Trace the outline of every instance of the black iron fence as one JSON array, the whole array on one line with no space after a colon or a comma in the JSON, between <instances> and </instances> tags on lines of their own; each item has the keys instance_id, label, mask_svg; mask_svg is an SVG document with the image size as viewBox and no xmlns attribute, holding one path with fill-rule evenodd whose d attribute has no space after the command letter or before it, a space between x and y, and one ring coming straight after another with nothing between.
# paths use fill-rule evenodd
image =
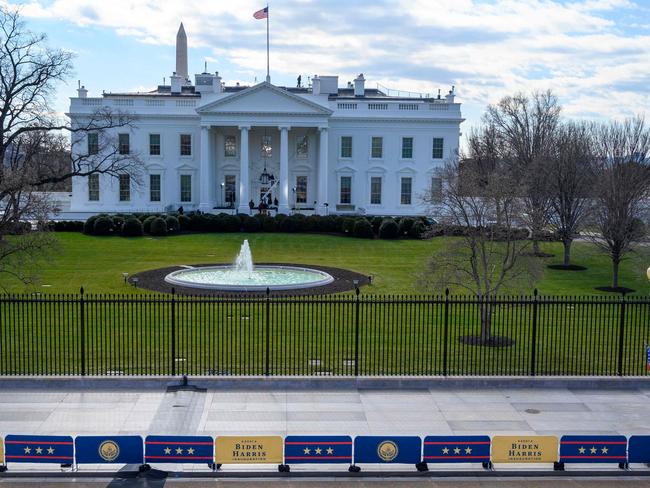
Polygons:
<instances>
[{"instance_id":1,"label":"black iron fence","mask_svg":"<svg viewBox=\"0 0 650 488\"><path fill-rule=\"evenodd\" d=\"M650 337L650 300L644 297L613 297L499 296L485 299L447 294L432 296L378 296L353 294L324 297L191 297L171 295L8 295L0 296L0 375L344 375L349 376L372 375L645 375L647 370L645 344Z\"/></svg>"}]
</instances>

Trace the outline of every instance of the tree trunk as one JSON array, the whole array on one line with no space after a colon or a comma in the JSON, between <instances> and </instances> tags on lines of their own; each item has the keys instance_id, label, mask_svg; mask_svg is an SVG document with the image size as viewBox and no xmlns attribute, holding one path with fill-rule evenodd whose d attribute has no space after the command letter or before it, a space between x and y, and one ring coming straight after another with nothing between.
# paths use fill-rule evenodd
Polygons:
<instances>
[{"instance_id":1,"label":"tree trunk","mask_svg":"<svg viewBox=\"0 0 650 488\"><path fill-rule=\"evenodd\" d=\"M481 341L485 342L489 340L491 336L491 327L492 305L490 302L488 297L485 297L485 299L480 305L481 329Z\"/></svg>"},{"instance_id":2,"label":"tree trunk","mask_svg":"<svg viewBox=\"0 0 650 488\"><path fill-rule=\"evenodd\" d=\"M538 255L541 253L540 248L539 242L541 242L535 237L537 236L533 235L532 244L532 251L534 255Z\"/></svg>"},{"instance_id":3,"label":"tree trunk","mask_svg":"<svg viewBox=\"0 0 650 488\"><path fill-rule=\"evenodd\" d=\"M617 259L613 259L612 262L612 287L614 288L618 288L619 284L619 267L620 261Z\"/></svg>"},{"instance_id":4,"label":"tree trunk","mask_svg":"<svg viewBox=\"0 0 650 488\"><path fill-rule=\"evenodd\" d=\"M563 257L563 265L566 267L570 265L570 256L572 240L564 240L563 243L564 250Z\"/></svg>"}]
</instances>

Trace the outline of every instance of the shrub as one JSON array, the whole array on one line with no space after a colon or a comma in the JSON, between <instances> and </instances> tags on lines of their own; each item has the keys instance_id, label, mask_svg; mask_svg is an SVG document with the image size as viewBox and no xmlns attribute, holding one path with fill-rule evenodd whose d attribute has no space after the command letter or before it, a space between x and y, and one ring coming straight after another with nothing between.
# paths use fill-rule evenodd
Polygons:
<instances>
[{"instance_id":1,"label":"shrub","mask_svg":"<svg viewBox=\"0 0 650 488\"><path fill-rule=\"evenodd\" d=\"M362 218L356 220L354 224L353 231L353 236L360 238L370 238L370 239L374 238L374 234L373 230L372 225L366 218Z\"/></svg>"},{"instance_id":2,"label":"shrub","mask_svg":"<svg viewBox=\"0 0 650 488\"><path fill-rule=\"evenodd\" d=\"M174 216L170 215L165 218L165 220L167 227L167 232L170 233L175 233L179 231L180 229L179 219Z\"/></svg>"},{"instance_id":3,"label":"shrub","mask_svg":"<svg viewBox=\"0 0 650 488\"><path fill-rule=\"evenodd\" d=\"M178 217L179 227L180 231L186 231L190 230L191 226L191 219L185 215L179 215Z\"/></svg>"},{"instance_id":4,"label":"shrub","mask_svg":"<svg viewBox=\"0 0 650 488\"><path fill-rule=\"evenodd\" d=\"M150 234L154 236L167 236L167 227L166 220L160 217L155 217L150 225Z\"/></svg>"},{"instance_id":5,"label":"shrub","mask_svg":"<svg viewBox=\"0 0 650 488\"><path fill-rule=\"evenodd\" d=\"M95 221L99 218L98 214L93 216L89 217L84 224L83 231L86 234L90 235L94 234L94 227Z\"/></svg>"},{"instance_id":6,"label":"shrub","mask_svg":"<svg viewBox=\"0 0 650 488\"><path fill-rule=\"evenodd\" d=\"M307 226L307 220L305 216L301 214L296 214L280 219L278 227L281 232L296 233L300 232L304 232Z\"/></svg>"},{"instance_id":7,"label":"shrub","mask_svg":"<svg viewBox=\"0 0 650 488\"><path fill-rule=\"evenodd\" d=\"M420 220L416 220L410 229L408 235L412 238L416 239L420 239L425 232L426 230L426 225Z\"/></svg>"},{"instance_id":8,"label":"shrub","mask_svg":"<svg viewBox=\"0 0 650 488\"><path fill-rule=\"evenodd\" d=\"M93 234L103 236L110 234L113 228L113 223L111 218L107 216L100 216L95 220L93 228Z\"/></svg>"},{"instance_id":9,"label":"shrub","mask_svg":"<svg viewBox=\"0 0 650 488\"><path fill-rule=\"evenodd\" d=\"M220 215L218 219L220 224L221 230L224 232L241 232L241 221L238 216L230 215L225 215Z\"/></svg>"},{"instance_id":10,"label":"shrub","mask_svg":"<svg viewBox=\"0 0 650 488\"><path fill-rule=\"evenodd\" d=\"M373 230L375 234L379 234L379 230L384 218L379 216L375 216L377 217L373 217L371 222L372 224Z\"/></svg>"},{"instance_id":11,"label":"shrub","mask_svg":"<svg viewBox=\"0 0 650 488\"><path fill-rule=\"evenodd\" d=\"M278 226L277 219L267 215L259 215L254 218L259 220L261 224L261 228L263 232L267 232L271 233L273 232L277 232Z\"/></svg>"},{"instance_id":12,"label":"shrub","mask_svg":"<svg viewBox=\"0 0 650 488\"><path fill-rule=\"evenodd\" d=\"M121 230L121 235L127 237L138 237L143 235L143 225L141 221L135 217L131 217L124 221Z\"/></svg>"},{"instance_id":13,"label":"shrub","mask_svg":"<svg viewBox=\"0 0 650 488\"><path fill-rule=\"evenodd\" d=\"M242 228L244 232L257 232L261 231L262 227L261 220L255 217L247 217L248 218L242 219Z\"/></svg>"},{"instance_id":14,"label":"shrub","mask_svg":"<svg viewBox=\"0 0 650 488\"><path fill-rule=\"evenodd\" d=\"M399 235L402 236L408 235L416 220L410 217L403 217L399 222Z\"/></svg>"},{"instance_id":15,"label":"shrub","mask_svg":"<svg viewBox=\"0 0 650 488\"><path fill-rule=\"evenodd\" d=\"M382 223L379 230L379 237L382 239L396 239L399 235L399 227L397 223L394 219L390 218L385 218Z\"/></svg>"},{"instance_id":16,"label":"shrub","mask_svg":"<svg viewBox=\"0 0 650 488\"><path fill-rule=\"evenodd\" d=\"M354 230L355 220L354 218L350 217L343 217L341 221L342 225L341 226L341 232L346 233L344 234L352 235Z\"/></svg>"},{"instance_id":17,"label":"shrub","mask_svg":"<svg viewBox=\"0 0 650 488\"><path fill-rule=\"evenodd\" d=\"M152 233L151 232L151 227L152 223L157 217L152 215L152 216L147 217L143 222L143 231L148 234Z\"/></svg>"},{"instance_id":18,"label":"shrub","mask_svg":"<svg viewBox=\"0 0 650 488\"><path fill-rule=\"evenodd\" d=\"M83 232L85 228L85 222L81 221L56 221L51 223L51 229L58 232Z\"/></svg>"}]
</instances>

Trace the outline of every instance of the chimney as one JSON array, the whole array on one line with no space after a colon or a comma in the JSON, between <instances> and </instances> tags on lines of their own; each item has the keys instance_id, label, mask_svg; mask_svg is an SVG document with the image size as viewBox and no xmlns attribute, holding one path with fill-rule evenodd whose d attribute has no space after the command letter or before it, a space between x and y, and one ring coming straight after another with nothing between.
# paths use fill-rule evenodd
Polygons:
<instances>
[{"instance_id":1,"label":"chimney","mask_svg":"<svg viewBox=\"0 0 650 488\"><path fill-rule=\"evenodd\" d=\"M449 92L445 97L447 103L454 103L455 95L455 86L452 86L452 88Z\"/></svg>"},{"instance_id":2,"label":"chimney","mask_svg":"<svg viewBox=\"0 0 650 488\"><path fill-rule=\"evenodd\" d=\"M187 38L182 21L181 23L176 38L176 74L182 79L182 83L185 83L188 78L188 61Z\"/></svg>"},{"instance_id":3,"label":"chimney","mask_svg":"<svg viewBox=\"0 0 650 488\"><path fill-rule=\"evenodd\" d=\"M80 86L77 90L78 94L78 98L87 98L88 90L84 88L86 87L84 86Z\"/></svg>"},{"instance_id":4,"label":"chimney","mask_svg":"<svg viewBox=\"0 0 650 488\"><path fill-rule=\"evenodd\" d=\"M181 88L183 81L182 77L178 76L176 72L174 72L171 77L170 75L171 93L174 94L180 94L181 92Z\"/></svg>"},{"instance_id":5,"label":"chimney","mask_svg":"<svg viewBox=\"0 0 650 488\"><path fill-rule=\"evenodd\" d=\"M318 75L314 75L312 79L312 94L315 95L320 95L321 93L321 88L320 79Z\"/></svg>"},{"instance_id":6,"label":"chimney","mask_svg":"<svg viewBox=\"0 0 650 488\"><path fill-rule=\"evenodd\" d=\"M219 74L219 72L215 72L214 83L214 92L217 93L221 93L222 91L222 79Z\"/></svg>"},{"instance_id":7,"label":"chimney","mask_svg":"<svg viewBox=\"0 0 650 488\"><path fill-rule=\"evenodd\" d=\"M195 76L195 91L201 93L221 93L221 78L216 71L216 74L205 73L197 74Z\"/></svg>"},{"instance_id":8,"label":"chimney","mask_svg":"<svg viewBox=\"0 0 650 488\"><path fill-rule=\"evenodd\" d=\"M365 79L362 73L354 80L354 93L355 97L363 97L365 94Z\"/></svg>"}]
</instances>

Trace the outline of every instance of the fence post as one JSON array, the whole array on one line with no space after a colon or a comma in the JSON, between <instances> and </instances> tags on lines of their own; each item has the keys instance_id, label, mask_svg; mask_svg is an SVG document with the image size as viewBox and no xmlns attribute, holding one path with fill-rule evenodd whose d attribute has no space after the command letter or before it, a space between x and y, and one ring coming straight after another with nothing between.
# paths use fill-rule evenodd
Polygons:
<instances>
[{"instance_id":1,"label":"fence post","mask_svg":"<svg viewBox=\"0 0 650 488\"><path fill-rule=\"evenodd\" d=\"M360 290L357 284L355 282L355 292L356 296L355 307L355 342L354 365L355 377L358 377L359 373L359 322Z\"/></svg>"},{"instance_id":2,"label":"fence post","mask_svg":"<svg viewBox=\"0 0 650 488\"><path fill-rule=\"evenodd\" d=\"M618 366L617 370L618 376L623 376L623 359L624 345L625 323L625 309L626 311L625 303L625 293L623 293L622 296L620 308L619 340L618 359Z\"/></svg>"},{"instance_id":3,"label":"fence post","mask_svg":"<svg viewBox=\"0 0 650 488\"><path fill-rule=\"evenodd\" d=\"M270 289L271 288L267 287L266 292L266 301L265 305L266 311L266 337L265 342L266 346L265 351L265 376L270 376Z\"/></svg>"},{"instance_id":4,"label":"fence post","mask_svg":"<svg viewBox=\"0 0 650 488\"><path fill-rule=\"evenodd\" d=\"M530 370L530 375L535 377L536 373L536 353L537 333L538 311L538 291L535 287L534 291L533 304L532 329L531 346L530 355L531 359Z\"/></svg>"},{"instance_id":5,"label":"fence post","mask_svg":"<svg viewBox=\"0 0 650 488\"><path fill-rule=\"evenodd\" d=\"M81 372L81 376L86 376L86 363L85 324L85 310L84 289L82 286L80 289L79 311L80 315L80 354Z\"/></svg>"},{"instance_id":6,"label":"fence post","mask_svg":"<svg viewBox=\"0 0 650 488\"><path fill-rule=\"evenodd\" d=\"M171 292L171 357L171 375L174 376L176 375L176 307L175 292L175 288L172 287Z\"/></svg>"},{"instance_id":7,"label":"fence post","mask_svg":"<svg viewBox=\"0 0 650 488\"><path fill-rule=\"evenodd\" d=\"M448 376L448 337L449 315L449 290L450 289L446 288L445 293L444 317L443 330L443 376Z\"/></svg>"}]
</instances>

